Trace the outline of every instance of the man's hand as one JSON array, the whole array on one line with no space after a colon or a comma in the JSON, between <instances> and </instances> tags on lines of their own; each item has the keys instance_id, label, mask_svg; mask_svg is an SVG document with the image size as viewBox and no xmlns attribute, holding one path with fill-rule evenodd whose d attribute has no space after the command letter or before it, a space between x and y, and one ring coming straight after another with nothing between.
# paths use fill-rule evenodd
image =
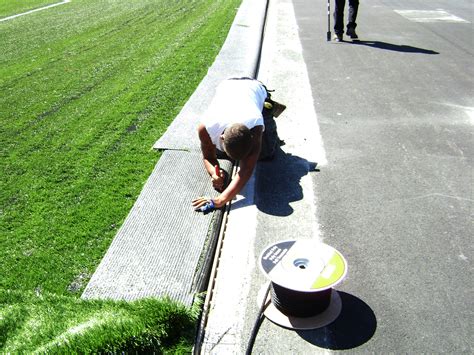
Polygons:
<instances>
[{"instance_id":1,"label":"man's hand","mask_svg":"<svg viewBox=\"0 0 474 355\"><path fill-rule=\"evenodd\" d=\"M218 165L215 165L215 171L212 175L211 178L212 184L214 188L215 189L220 192L223 190L225 182L225 171L220 169Z\"/></svg>"},{"instance_id":2,"label":"man's hand","mask_svg":"<svg viewBox=\"0 0 474 355\"><path fill-rule=\"evenodd\" d=\"M216 208L215 204L213 200L207 197L198 197L192 201L192 204L195 209L195 211L200 212L204 212L202 213L206 214L212 211Z\"/></svg>"}]
</instances>

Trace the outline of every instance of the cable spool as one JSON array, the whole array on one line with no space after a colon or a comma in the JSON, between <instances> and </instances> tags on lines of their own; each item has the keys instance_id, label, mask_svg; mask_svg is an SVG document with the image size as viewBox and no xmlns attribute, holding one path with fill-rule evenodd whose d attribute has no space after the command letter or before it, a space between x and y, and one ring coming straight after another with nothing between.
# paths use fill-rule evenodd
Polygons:
<instances>
[{"instance_id":1,"label":"cable spool","mask_svg":"<svg viewBox=\"0 0 474 355\"><path fill-rule=\"evenodd\" d=\"M267 300L267 305L264 313L267 318L278 324L291 329L314 329L327 325L336 319L342 308L341 300L337 292L332 288L343 280L347 272L347 264L343 256L335 249L325 244L311 240L286 240L267 246L260 256L260 268L270 280L270 295ZM259 302L263 302L265 288L259 291Z\"/></svg>"}]
</instances>

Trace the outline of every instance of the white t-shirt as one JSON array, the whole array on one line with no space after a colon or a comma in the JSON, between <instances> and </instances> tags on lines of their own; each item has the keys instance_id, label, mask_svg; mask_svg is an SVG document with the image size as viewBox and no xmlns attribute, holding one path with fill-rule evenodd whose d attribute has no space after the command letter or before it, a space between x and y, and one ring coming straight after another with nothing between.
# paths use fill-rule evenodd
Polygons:
<instances>
[{"instance_id":1,"label":"white t-shirt","mask_svg":"<svg viewBox=\"0 0 474 355\"><path fill-rule=\"evenodd\" d=\"M220 137L225 129L229 126L236 123L244 124L247 128L251 129L257 126L264 126L264 122L262 112L264 102L267 96L267 92L262 84L256 80L233 80L229 79L224 81L217 86L215 95L203 117L202 123L204 124L213 144L220 150L223 151Z\"/></svg>"}]
</instances>

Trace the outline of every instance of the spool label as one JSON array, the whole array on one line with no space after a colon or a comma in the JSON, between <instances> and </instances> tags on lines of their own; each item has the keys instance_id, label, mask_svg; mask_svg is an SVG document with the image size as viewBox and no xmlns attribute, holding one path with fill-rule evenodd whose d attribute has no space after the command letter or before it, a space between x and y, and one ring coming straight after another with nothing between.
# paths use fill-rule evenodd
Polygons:
<instances>
[{"instance_id":1,"label":"spool label","mask_svg":"<svg viewBox=\"0 0 474 355\"><path fill-rule=\"evenodd\" d=\"M286 241L288 242L283 242L272 246L265 251L262 256L261 261L261 265L263 269L266 273L270 273L274 267L278 264L287 253L290 248L294 245L296 241Z\"/></svg>"},{"instance_id":2,"label":"spool label","mask_svg":"<svg viewBox=\"0 0 474 355\"><path fill-rule=\"evenodd\" d=\"M329 285L335 284L338 280L342 278L345 272L345 265L344 261L338 251L334 251L334 254L326 265L321 273L317 278L311 287L311 289L319 289L327 287Z\"/></svg>"}]
</instances>

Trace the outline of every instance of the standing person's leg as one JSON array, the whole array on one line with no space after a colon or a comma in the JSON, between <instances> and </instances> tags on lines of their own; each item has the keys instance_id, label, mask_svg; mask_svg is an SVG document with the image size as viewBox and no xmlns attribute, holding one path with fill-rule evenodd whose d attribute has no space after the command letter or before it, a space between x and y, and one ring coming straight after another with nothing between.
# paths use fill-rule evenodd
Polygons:
<instances>
[{"instance_id":1,"label":"standing person's leg","mask_svg":"<svg viewBox=\"0 0 474 355\"><path fill-rule=\"evenodd\" d=\"M347 25L348 32L349 34L349 29L355 29L357 26L356 21L358 10L359 4L359 0L349 0L348 22Z\"/></svg>"},{"instance_id":2,"label":"standing person's leg","mask_svg":"<svg viewBox=\"0 0 474 355\"><path fill-rule=\"evenodd\" d=\"M335 0L334 15L334 31L336 36L341 38L342 40L342 36L344 32L344 14L345 0Z\"/></svg>"}]
</instances>

